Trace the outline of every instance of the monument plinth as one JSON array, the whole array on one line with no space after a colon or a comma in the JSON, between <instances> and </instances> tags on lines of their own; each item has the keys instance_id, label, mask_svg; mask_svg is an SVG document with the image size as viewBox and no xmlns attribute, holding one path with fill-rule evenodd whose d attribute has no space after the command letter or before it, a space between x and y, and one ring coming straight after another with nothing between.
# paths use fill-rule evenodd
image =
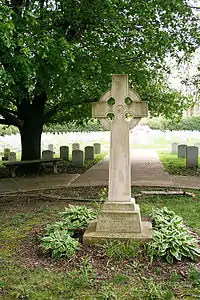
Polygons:
<instances>
[{"instance_id":1,"label":"monument plinth","mask_svg":"<svg viewBox=\"0 0 200 300\"><path fill-rule=\"evenodd\" d=\"M131 197L131 168L130 157L129 130L136 126L142 117L146 117L148 113L147 103L141 101L137 93L128 88L128 75L112 75L112 86L110 90L106 92L99 102L93 103L92 112L93 117L100 119L102 125L111 130L110 143L109 176L109 189L108 200L103 206L103 208L99 215L97 220L90 222L89 226L84 235L83 239L84 243L90 243L103 242L109 239L119 239L124 240L128 239L143 240L151 240L151 222L141 222L139 205L135 204L135 199Z\"/></svg>"}]
</instances>

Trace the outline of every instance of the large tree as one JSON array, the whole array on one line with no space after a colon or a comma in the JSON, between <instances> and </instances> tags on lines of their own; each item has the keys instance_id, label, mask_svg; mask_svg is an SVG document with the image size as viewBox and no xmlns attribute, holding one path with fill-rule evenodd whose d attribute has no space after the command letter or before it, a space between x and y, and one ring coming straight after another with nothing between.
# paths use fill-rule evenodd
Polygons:
<instances>
[{"instance_id":1,"label":"large tree","mask_svg":"<svg viewBox=\"0 0 200 300\"><path fill-rule=\"evenodd\" d=\"M89 116L90 108L89 103L98 100L100 96L109 86L112 73L129 73L130 82L141 95L143 100L148 101L151 113L159 113L172 114L182 110L185 104L185 99L174 91L170 91L164 82L164 72L168 71L165 58L170 55L180 60L188 56L198 45L199 37L197 27L198 23L187 1L183 0L58 0L1 0L0 13L1 22L0 31L0 124L13 125L18 127L21 135L22 149L22 160L36 159L40 157L40 144L43 125L50 122L80 120Z\"/></svg>"}]
</instances>

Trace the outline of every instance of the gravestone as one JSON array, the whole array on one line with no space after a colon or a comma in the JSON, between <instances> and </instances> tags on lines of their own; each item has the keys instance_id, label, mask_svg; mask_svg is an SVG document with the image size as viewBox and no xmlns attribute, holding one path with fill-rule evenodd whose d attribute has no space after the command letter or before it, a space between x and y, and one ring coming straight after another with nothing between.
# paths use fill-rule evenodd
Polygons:
<instances>
[{"instance_id":1,"label":"gravestone","mask_svg":"<svg viewBox=\"0 0 200 300\"><path fill-rule=\"evenodd\" d=\"M85 149L85 160L94 160L94 147L92 146L86 146Z\"/></svg>"},{"instance_id":2,"label":"gravestone","mask_svg":"<svg viewBox=\"0 0 200 300\"><path fill-rule=\"evenodd\" d=\"M129 239L138 240L150 240L152 236L152 226L150 222L141 222L139 205L135 204L135 199L131 197L131 170L130 157L129 130L138 124L142 116L146 117L148 113L147 104L140 101L139 95L134 91L128 89L128 75L112 75L112 86L110 90L106 92L99 102L93 104L92 109L92 116L99 119L102 125L111 131L110 138L109 180L109 188L108 201L105 202L102 209L99 214L97 220L91 222L83 237L83 241L88 244L101 242L103 243L110 239L116 239L125 240Z\"/></svg>"},{"instance_id":3,"label":"gravestone","mask_svg":"<svg viewBox=\"0 0 200 300\"><path fill-rule=\"evenodd\" d=\"M178 146L178 158L185 158L186 156L186 151L187 145L183 144L179 145Z\"/></svg>"},{"instance_id":4,"label":"gravestone","mask_svg":"<svg viewBox=\"0 0 200 300\"><path fill-rule=\"evenodd\" d=\"M72 153L72 165L76 167L83 167L84 165L84 154L82 150L73 150Z\"/></svg>"},{"instance_id":5,"label":"gravestone","mask_svg":"<svg viewBox=\"0 0 200 300\"><path fill-rule=\"evenodd\" d=\"M94 150L94 154L100 154L101 152L101 144L99 143L95 143L93 144Z\"/></svg>"},{"instance_id":6,"label":"gravestone","mask_svg":"<svg viewBox=\"0 0 200 300\"><path fill-rule=\"evenodd\" d=\"M48 146L48 150L52 151L53 153L54 151L54 145L53 144L49 144Z\"/></svg>"},{"instance_id":7,"label":"gravestone","mask_svg":"<svg viewBox=\"0 0 200 300\"><path fill-rule=\"evenodd\" d=\"M188 146L186 149L186 167L198 167L198 147L194 146Z\"/></svg>"},{"instance_id":8,"label":"gravestone","mask_svg":"<svg viewBox=\"0 0 200 300\"><path fill-rule=\"evenodd\" d=\"M45 160L45 159L48 160L49 159L53 159L53 151L49 150L46 150L42 151L42 159Z\"/></svg>"},{"instance_id":9,"label":"gravestone","mask_svg":"<svg viewBox=\"0 0 200 300\"><path fill-rule=\"evenodd\" d=\"M10 156L10 149L9 148L5 148L4 151L4 159L5 161L9 160Z\"/></svg>"},{"instance_id":10,"label":"gravestone","mask_svg":"<svg viewBox=\"0 0 200 300\"><path fill-rule=\"evenodd\" d=\"M76 150L80 150L80 144L78 143L73 143L72 146L72 151Z\"/></svg>"},{"instance_id":11,"label":"gravestone","mask_svg":"<svg viewBox=\"0 0 200 300\"><path fill-rule=\"evenodd\" d=\"M65 160L69 161L69 147L67 146L61 146L60 149L60 158L64 159Z\"/></svg>"},{"instance_id":12,"label":"gravestone","mask_svg":"<svg viewBox=\"0 0 200 300\"><path fill-rule=\"evenodd\" d=\"M174 142L172 143L171 144L171 154L177 154L178 152L178 145L179 143Z\"/></svg>"},{"instance_id":13,"label":"gravestone","mask_svg":"<svg viewBox=\"0 0 200 300\"><path fill-rule=\"evenodd\" d=\"M14 152L10 152L10 156L9 160L12 161L16 161L16 153Z\"/></svg>"}]
</instances>

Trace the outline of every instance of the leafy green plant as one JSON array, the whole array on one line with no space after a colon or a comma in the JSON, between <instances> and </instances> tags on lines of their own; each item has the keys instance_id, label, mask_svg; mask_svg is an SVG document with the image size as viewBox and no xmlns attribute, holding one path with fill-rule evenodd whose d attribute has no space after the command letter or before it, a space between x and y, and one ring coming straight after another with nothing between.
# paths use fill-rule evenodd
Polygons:
<instances>
[{"instance_id":1,"label":"leafy green plant","mask_svg":"<svg viewBox=\"0 0 200 300\"><path fill-rule=\"evenodd\" d=\"M189 272L188 276L190 281L192 282L193 286L198 287L200 287L200 271L193 266L191 266L190 265Z\"/></svg>"},{"instance_id":2,"label":"leafy green plant","mask_svg":"<svg viewBox=\"0 0 200 300\"><path fill-rule=\"evenodd\" d=\"M156 299L154 300L164 299L164 293L160 285L159 284L155 284L152 279L149 280L145 278L146 285L147 287L147 291L145 297L146 295L145 299L152 300Z\"/></svg>"},{"instance_id":3,"label":"leafy green plant","mask_svg":"<svg viewBox=\"0 0 200 300\"><path fill-rule=\"evenodd\" d=\"M44 229L45 233L44 236L40 237L41 243L41 247L44 252L50 252L52 256L56 258L60 258L64 256L70 257L75 255L77 250L79 249L79 243L77 239L75 239L76 235L77 235L75 231L85 229L88 225L89 220L96 218L96 213L95 211L84 206L77 206L69 205L69 207L66 207L64 212L60 213L61 220L56 222L52 224L48 224Z\"/></svg>"},{"instance_id":4,"label":"leafy green plant","mask_svg":"<svg viewBox=\"0 0 200 300\"><path fill-rule=\"evenodd\" d=\"M90 282L95 279L95 274L92 266L88 258L83 258L83 261L82 266L80 270L80 274L86 282Z\"/></svg>"},{"instance_id":5,"label":"leafy green plant","mask_svg":"<svg viewBox=\"0 0 200 300\"><path fill-rule=\"evenodd\" d=\"M65 211L60 213L60 217L67 223L65 224L70 224L74 227L72 228L85 228L88 226L88 222L91 220L96 218L96 212L92 209L88 208L85 206L77 206L69 205L66 209L65 207Z\"/></svg>"},{"instance_id":6,"label":"leafy green plant","mask_svg":"<svg viewBox=\"0 0 200 300\"><path fill-rule=\"evenodd\" d=\"M57 221L59 222L56 222L52 224L47 224L47 227L46 225L45 230L46 234L50 234L55 232L58 231L66 230L67 229L66 227L66 223L62 221Z\"/></svg>"},{"instance_id":7,"label":"leafy green plant","mask_svg":"<svg viewBox=\"0 0 200 300\"><path fill-rule=\"evenodd\" d=\"M120 260L129 259L137 256L140 249L140 245L139 242L134 242L136 241L129 240L126 242L119 241L115 240L111 241L109 241L102 246L103 247L106 254L110 259L116 260Z\"/></svg>"},{"instance_id":8,"label":"leafy green plant","mask_svg":"<svg viewBox=\"0 0 200 300\"><path fill-rule=\"evenodd\" d=\"M93 209L88 208L85 206L77 206L69 205L69 206L65 208L65 211L60 213L59 215L68 228L69 229L83 228L87 228L89 221L96 218L97 214L96 213Z\"/></svg>"},{"instance_id":9,"label":"leafy green plant","mask_svg":"<svg viewBox=\"0 0 200 300\"><path fill-rule=\"evenodd\" d=\"M72 257L76 254L77 250L79 250L79 242L75 239L71 237L67 230L63 230L61 231L57 230L53 232L50 232L48 236L41 237L42 242L41 246L44 252L51 252L52 257L59 259L63 256Z\"/></svg>"},{"instance_id":10,"label":"leafy green plant","mask_svg":"<svg viewBox=\"0 0 200 300\"><path fill-rule=\"evenodd\" d=\"M200 255L200 250L197 245L197 241L196 238L189 234L189 233L183 222L182 218L178 216L173 212L164 207L165 208L159 209L152 209L152 216L153 220L152 223L154 227L153 234L152 242L148 244L147 249L147 253L150 258L151 263L155 257L160 258L166 258L168 263L173 263L174 259L180 260L184 257L188 257L195 260L195 257Z\"/></svg>"}]
</instances>

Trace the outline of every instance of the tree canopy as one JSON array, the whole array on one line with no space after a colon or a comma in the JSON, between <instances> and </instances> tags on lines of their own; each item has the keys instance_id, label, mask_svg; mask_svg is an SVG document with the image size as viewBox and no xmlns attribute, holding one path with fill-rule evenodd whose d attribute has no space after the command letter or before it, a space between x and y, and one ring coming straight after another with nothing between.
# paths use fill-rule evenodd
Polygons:
<instances>
[{"instance_id":1,"label":"tree canopy","mask_svg":"<svg viewBox=\"0 0 200 300\"><path fill-rule=\"evenodd\" d=\"M170 55L179 60L185 59L193 51L198 47L199 39L198 21L187 1L182 0L60 0L1 0L0 13L1 22L0 31L0 124L14 125L19 128L21 135L27 135L30 128L40 128L40 132L44 124L57 121L64 122L90 117L90 103L98 100L102 93L109 88L112 73L124 73L129 74L130 83L136 88L143 101L148 101L150 111L155 114L162 113L170 115L183 111L187 100L179 93L169 89L164 80L164 73L170 71L166 64L166 55Z\"/></svg>"}]
</instances>

